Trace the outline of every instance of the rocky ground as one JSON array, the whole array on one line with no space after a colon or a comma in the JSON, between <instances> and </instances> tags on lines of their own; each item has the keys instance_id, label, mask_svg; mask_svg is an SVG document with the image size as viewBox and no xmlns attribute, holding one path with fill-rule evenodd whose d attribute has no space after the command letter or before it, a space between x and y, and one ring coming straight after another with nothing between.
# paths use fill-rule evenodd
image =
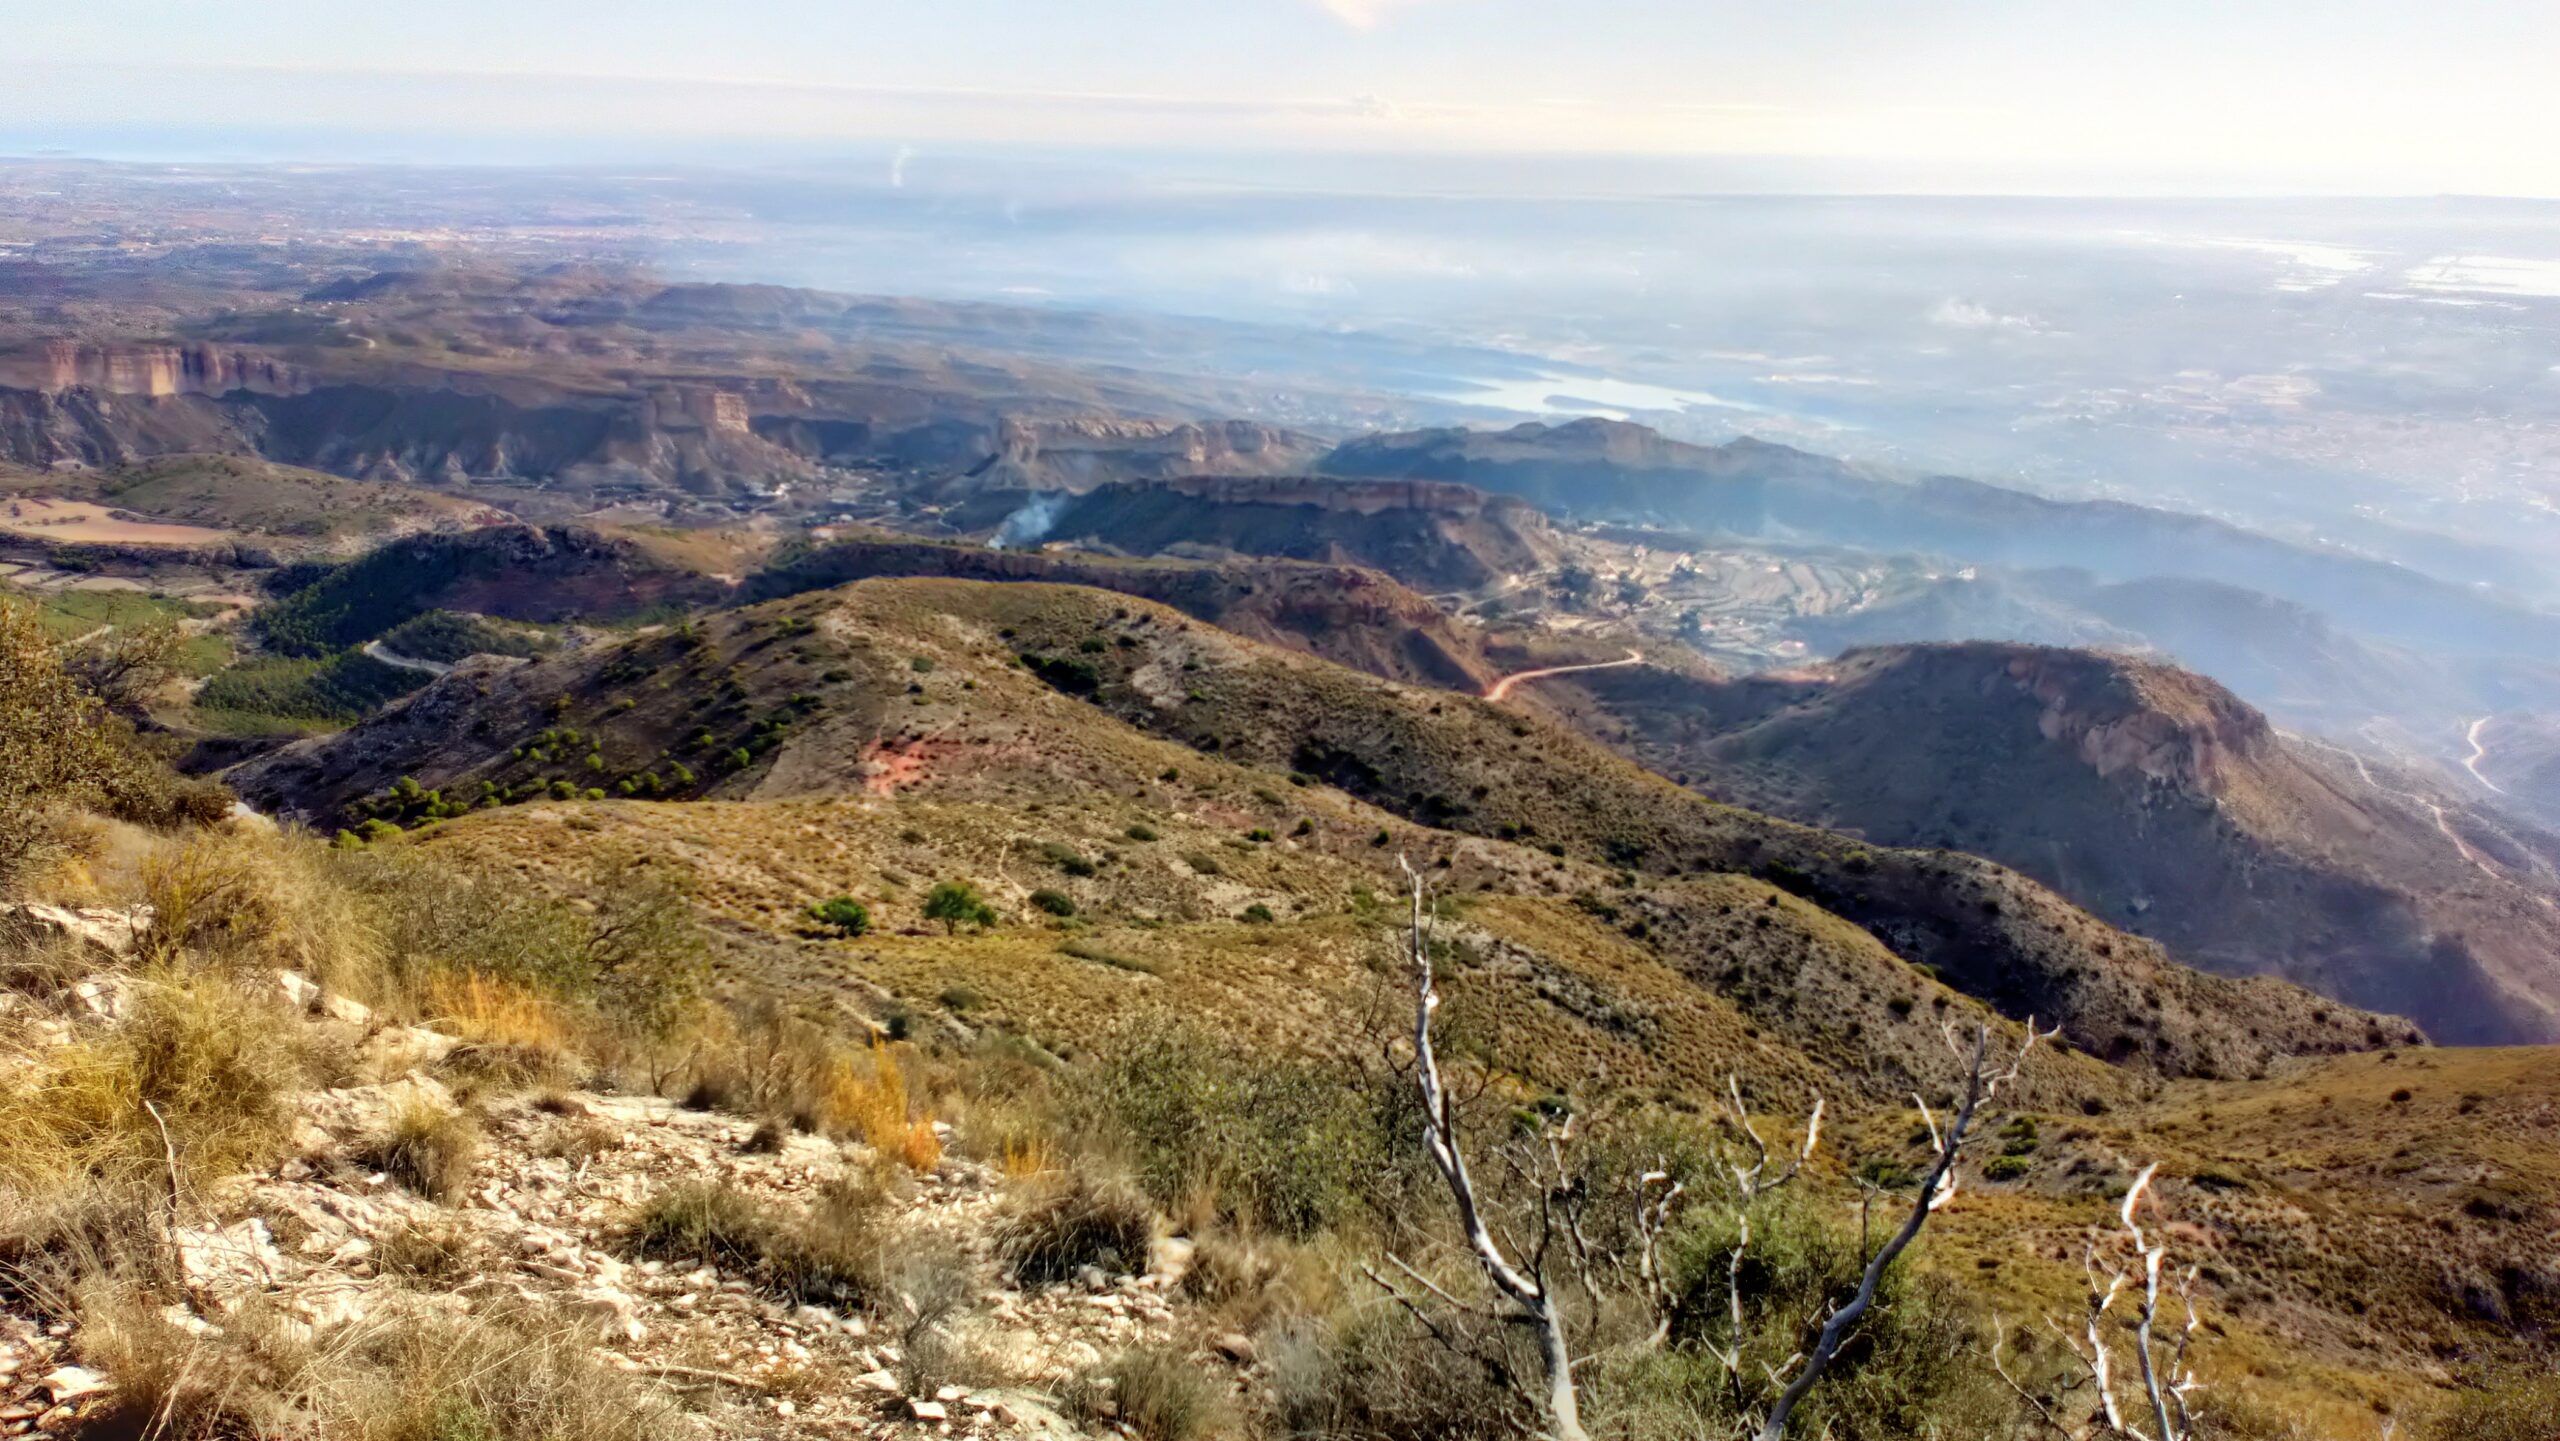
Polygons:
<instances>
[{"instance_id":1,"label":"rocky ground","mask_svg":"<svg viewBox=\"0 0 2560 1441\"><path fill-rule=\"evenodd\" d=\"M931 1368L909 1366L896 1305L871 1314L789 1302L716 1268L640 1258L625 1233L646 1199L675 1181L720 1181L780 1209L800 1207L840 1179L882 1174L867 1146L796 1133L778 1139L747 1120L652 1097L556 1088L497 1098L456 1096L450 1057L460 1043L433 1030L378 1024L358 1005L285 972L279 996L349 1048L358 1082L298 1096L290 1157L272 1171L228 1177L188 1201L173 1240L188 1301L168 1313L183 1330L206 1334L253 1310L321 1336L409 1304L551 1316L582 1329L598 1361L664 1386L699 1431L764 1436L1077 1435L1053 1398L1061 1384L1123 1349L1202 1334L1184 1323L1179 1283L1191 1253L1186 1240L1160 1237L1144 1274L1110 1276L1089 1268L1067 1285L1027 1291L1006 1282L991 1239L1008 1187L999 1169L955 1156L893 1184L897 1244L944 1247L966 1269L972 1291L932 1338L941 1359ZM115 1398L116 1379L77 1364L74 1327L0 1313L0 1437L70 1436ZM481 1138L467 1175L444 1202L429 1199L364 1162L369 1147L405 1108L476 1111ZM104 975L41 999L0 991L0 1026L57 1045L115 1020L120 987ZM1201 1349L1198 1365L1229 1370L1251 1358L1249 1342L1229 1337ZM969 1384L916 1379L926 1368Z\"/></svg>"}]
</instances>

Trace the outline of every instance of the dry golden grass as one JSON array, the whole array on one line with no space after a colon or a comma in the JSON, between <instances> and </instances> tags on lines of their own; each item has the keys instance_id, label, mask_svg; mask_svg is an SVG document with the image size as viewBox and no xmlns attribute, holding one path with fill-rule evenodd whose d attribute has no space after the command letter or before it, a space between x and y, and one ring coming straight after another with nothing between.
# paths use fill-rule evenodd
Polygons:
<instances>
[{"instance_id":1,"label":"dry golden grass","mask_svg":"<svg viewBox=\"0 0 2560 1441\"><path fill-rule=\"evenodd\" d=\"M864 1064L840 1053L830 1058L818 1096L821 1125L830 1134L856 1134L876 1152L920 1173L931 1171L942 1156L932 1117L918 1114L909 1097L906 1076L892 1047L875 1037Z\"/></svg>"},{"instance_id":2,"label":"dry golden grass","mask_svg":"<svg viewBox=\"0 0 2560 1441\"><path fill-rule=\"evenodd\" d=\"M659 1393L595 1360L583 1326L531 1308L490 1307L468 1316L390 1296L367 1320L319 1334L254 1304L227 1316L216 1332L182 1331L154 1301L112 1277L94 1283L83 1296L76 1345L81 1361L114 1377L117 1388L104 1434L139 1434L173 1441L311 1434L360 1441L643 1441L675 1430L679 1417Z\"/></svg>"},{"instance_id":3,"label":"dry golden grass","mask_svg":"<svg viewBox=\"0 0 2560 1441\"><path fill-rule=\"evenodd\" d=\"M1003 1143L998 1159L999 1169L1008 1181L1023 1181L1051 1174L1060 1168L1060 1160L1056 1146L1047 1137L1035 1134L1008 1139Z\"/></svg>"},{"instance_id":4,"label":"dry golden grass","mask_svg":"<svg viewBox=\"0 0 2560 1441\"><path fill-rule=\"evenodd\" d=\"M579 1029L559 999L527 984L474 972L431 977L424 991L428 1017L437 1028L480 1044L513 1048L540 1055L558 1057L573 1053Z\"/></svg>"},{"instance_id":5,"label":"dry golden grass","mask_svg":"<svg viewBox=\"0 0 2560 1441\"><path fill-rule=\"evenodd\" d=\"M285 1095L305 1080L301 1037L277 1004L218 974L157 969L132 979L129 1015L109 1027L0 1071L0 1186L30 1188L165 1169L169 1151L192 1173L221 1174L257 1162L281 1143Z\"/></svg>"},{"instance_id":6,"label":"dry golden grass","mask_svg":"<svg viewBox=\"0 0 2560 1441\"><path fill-rule=\"evenodd\" d=\"M393 1112L383 1133L357 1153L358 1163L386 1173L413 1192L436 1201L451 1201L464 1190L480 1148L479 1125L470 1113L421 1101L411 1101Z\"/></svg>"}]
</instances>

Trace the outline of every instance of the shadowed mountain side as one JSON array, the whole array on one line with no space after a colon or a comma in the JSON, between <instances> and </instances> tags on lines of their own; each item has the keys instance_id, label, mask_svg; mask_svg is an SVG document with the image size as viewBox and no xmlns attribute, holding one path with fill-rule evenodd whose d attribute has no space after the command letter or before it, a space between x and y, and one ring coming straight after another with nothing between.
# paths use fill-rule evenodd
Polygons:
<instances>
[{"instance_id":1,"label":"shadowed mountain side","mask_svg":"<svg viewBox=\"0 0 2560 1441\"><path fill-rule=\"evenodd\" d=\"M1413 585L1442 589L1469 589L1555 565L1561 549L1542 511L1513 497L1492 495L1464 486L1415 482L1369 483L1299 477L1196 476L1161 483L1108 485L1071 499L1060 508L1046 532L1047 538L1103 544L1128 553L1151 554L1185 547L1375 567Z\"/></svg>"},{"instance_id":2,"label":"shadowed mountain side","mask_svg":"<svg viewBox=\"0 0 2560 1441\"><path fill-rule=\"evenodd\" d=\"M1719 798L1859 834L1881 844L1958 846L2024 870L2098 914L2162 939L2180 956L2220 972L2279 974L2352 1002L2412 1015L2440 1039L2482 1043L2560 1037L2560 914L2553 910L2555 839L2500 824L2370 763L2285 739L2217 683L2166 665L2083 651L1978 643L1870 648L1818 667L1730 680L1631 669L1566 678L1591 702L1582 723L1655 768Z\"/></svg>"},{"instance_id":3,"label":"shadowed mountain side","mask_svg":"<svg viewBox=\"0 0 2560 1441\"><path fill-rule=\"evenodd\" d=\"M657 609L715 603L729 598L731 585L672 560L646 538L582 527L511 524L451 534L418 535L396 540L326 573L257 612L256 624L270 643L289 654L311 654L361 644L428 610L443 610L538 622L629 619Z\"/></svg>"}]
</instances>

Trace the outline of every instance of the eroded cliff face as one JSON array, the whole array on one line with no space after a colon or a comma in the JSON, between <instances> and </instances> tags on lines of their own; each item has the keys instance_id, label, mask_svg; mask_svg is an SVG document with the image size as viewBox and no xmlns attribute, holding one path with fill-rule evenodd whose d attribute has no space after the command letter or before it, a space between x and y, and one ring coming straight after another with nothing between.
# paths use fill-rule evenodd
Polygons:
<instances>
[{"instance_id":1,"label":"eroded cliff face","mask_svg":"<svg viewBox=\"0 0 2560 1441\"><path fill-rule=\"evenodd\" d=\"M2274 732L2264 716L2209 680L2163 666L2068 651L2030 651L2012 656L2004 667L2006 678L2044 706L2036 722L2043 738L2066 746L2103 778L2138 778L2201 799L2219 799L2237 767L2263 764L2272 758Z\"/></svg>"},{"instance_id":2,"label":"eroded cliff face","mask_svg":"<svg viewBox=\"0 0 2560 1441\"><path fill-rule=\"evenodd\" d=\"M83 388L114 396L164 397L183 395L221 395L236 391L291 395L309 387L309 380L293 366L265 354L233 347L202 344L113 345L57 340L33 349L0 356L0 385L52 395Z\"/></svg>"},{"instance_id":3,"label":"eroded cliff face","mask_svg":"<svg viewBox=\"0 0 2560 1441\"><path fill-rule=\"evenodd\" d=\"M356 372L317 360L305 365L254 349L204 344L95 345L61 341L0 355L0 459L21 464L113 466L178 452L253 455L361 478L453 486L483 481L754 499L838 465L904 472L914 485L960 491L1086 491L1112 482L1214 472L1266 474L1302 466L1322 449L1312 439L1265 424L1135 418L1112 413L1011 416L1000 406L907 385L755 375L558 374L547 369L490 373L393 363Z\"/></svg>"}]
</instances>

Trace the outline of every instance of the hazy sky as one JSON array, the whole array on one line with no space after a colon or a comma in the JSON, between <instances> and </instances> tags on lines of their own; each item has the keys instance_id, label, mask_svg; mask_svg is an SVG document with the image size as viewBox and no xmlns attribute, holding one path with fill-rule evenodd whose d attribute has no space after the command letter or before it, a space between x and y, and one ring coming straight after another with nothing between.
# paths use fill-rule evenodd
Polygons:
<instances>
[{"instance_id":1,"label":"hazy sky","mask_svg":"<svg viewBox=\"0 0 2560 1441\"><path fill-rule=\"evenodd\" d=\"M310 136L318 148L365 136L402 155L521 139L529 159L551 146L608 144L639 157L658 147L823 142L1136 146L1206 150L1549 151L1855 162L1876 188L2504 193L2560 196L2560 5L2546 0L1710 0L815 0L376 0L90 1L11 6L9 79L0 90L0 140L15 150L118 134L123 152L185 154L223 127Z\"/></svg>"}]
</instances>

